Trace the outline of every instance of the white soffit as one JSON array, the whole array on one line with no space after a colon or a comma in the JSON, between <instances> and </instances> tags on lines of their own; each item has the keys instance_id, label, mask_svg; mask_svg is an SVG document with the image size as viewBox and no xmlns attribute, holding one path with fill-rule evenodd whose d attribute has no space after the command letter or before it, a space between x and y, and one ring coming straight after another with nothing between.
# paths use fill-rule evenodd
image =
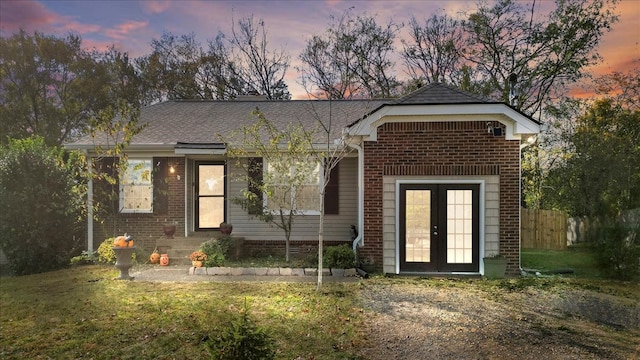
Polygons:
<instances>
[{"instance_id":1,"label":"white soffit","mask_svg":"<svg viewBox=\"0 0 640 360\"><path fill-rule=\"evenodd\" d=\"M389 105L385 106L349 128L349 136L364 136L367 141L377 141L377 128L384 123L393 122L422 121L426 122L447 121L498 121L504 124L506 129L506 140L519 140L523 135L540 134L540 125L531 119L506 105L498 103L467 104L422 105Z\"/></svg>"}]
</instances>

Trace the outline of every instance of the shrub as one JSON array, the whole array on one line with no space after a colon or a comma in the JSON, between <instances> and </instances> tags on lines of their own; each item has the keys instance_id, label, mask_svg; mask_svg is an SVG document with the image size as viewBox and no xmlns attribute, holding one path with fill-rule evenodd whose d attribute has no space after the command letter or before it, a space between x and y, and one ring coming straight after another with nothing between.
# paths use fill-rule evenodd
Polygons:
<instances>
[{"instance_id":1,"label":"shrub","mask_svg":"<svg viewBox=\"0 0 640 360\"><path fill-rule=\"evenodd\" d=\"M61 149L47 147L43 139L38 137L23 139L12 139L6 146L0 146L0 203L2 207L0 214L0 247L6 255L10 270L17 275L44 272L68 266L72 256L80 254L84 225L83 217L85 181L76 175L81 167L81 158L77 153L65 154Z\"/></svg>"},{"instance_id":2,"label":"shrub","mask_svg":"<svg viewBox=\"0 0 640 360\"><path fill-rule=\"evenodd\" d=\"M331 268L351 268L355 266L355 262L356 260L355 255L350 246L346 245L333 246L327 247L324 254L323 259L323 266Z\"/></svg>"},{"instance_id":3,"label":"shrub","mask_svg":"<svg viewBox=\"0 0 640 360\"><path fill-rule=\"evenodd\" d=\"M97 257L98 262L109 264L115 264L116 260L115 253L113 249L115 237L111 237L113 238L108 238L103 241L98 248L97 251L98 256Z\"/></svg>"},{"instance_id":4,"label":"shrub","mask_svg":"<svg viewBox=\"0 0 640 360\"><path fill-rule=\"evenodd\" d=\"M219 266L225 261L227 257L228 247L223 243L219 241L215 238L202 243L199 250L205 254L206 254L207 259L204 263L204 266L207 267Z\"/></svg>"},{"instance_id":5,"label":"shrub","mask_svg":"<svg viewBox=\"0 0 640 360\"><path fill-rule=\"evenodd\" d=\"M595 248L596 258L601 268L605 273L609 277L621 280L632 280L640 276L640 225L633 229L618 223L603 226L599 229Z\"/></svg>"},{"instance_id":6,"label":"shrub","mask_svg":"<svg viewBox=\"0 0 640 360\"><path fill-rule=\"evenodd\" d=\"M257 326L250 317L248 308L246 302L244 307L236 317L226 326L216 329L216 336L212 337L207 344L213 358L221 360L234 360L239 359L256 360L260 359L267 360L275 358L274 342L264 329Z\"/></svg>"}]
</instances>

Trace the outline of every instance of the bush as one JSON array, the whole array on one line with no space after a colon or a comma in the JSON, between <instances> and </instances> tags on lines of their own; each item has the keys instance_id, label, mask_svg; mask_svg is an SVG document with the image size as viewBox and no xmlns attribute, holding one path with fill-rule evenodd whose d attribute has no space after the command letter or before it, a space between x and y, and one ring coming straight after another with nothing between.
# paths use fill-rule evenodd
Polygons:
<instances>
[{"instance_id":1,"label":"bush","mask_svg":"<svg viewBox=\"0 0 640 360\"><path fill-rule=\"evenodd\" d=\"M333 246L327 247L324 254L323 259L323 266L330 268L351 268L355 266L356 259L353 251L350 246L346 245Z\"/></svg>"},{"instance_id":2,"label":"bush","mask_svg":"<svg viewBox=\"0 0 640 360\"><path fill-rule=\"evenodd\" d=\"M605 273L609 277L621 280L632 280L640 277L640 225L633 229L617 223L613 225L602 226L599 230L595 247L596 258L601 268Z\"/></svg>"},{"instance_id":3,"label":"bush","mask_svg":"<svg viewBox=\"0 0 640 360\"><path fill-rule=\"evenodd\" d=\"M249 316L249 312L246 304L237 316L226 326L216 329L217 336L212 337L207 344L214 359L225 360L235 360L239 359L256 360L260 359L267 360L275 358L274 342L264 329L257 326Z\"/></svg>"},{"instance_id":4,"label":"bush","mask_svg":"<svg viewBox=\"0 0 640 360\"><path fill-rule=\"evenodd\" d=\"M83 220L85 186L83 179L75 176L82 167L81 157L74 153L66 154L60 149L47 147L40 136L24 139L12 139L6 146L0 146L0 203L2 207L0 214L0 247L6 255L10 270L17 275L45 272L68 266L72 256L80 254L85 222Z\"/></svg>"},{"instance_id":5,"label":"bush","mask_svg":"<svg viewBox=\"0 0 640 360\"><path fill-rule=\"evenodd\" d=\"M108 238L103 241L100 245L97 250L97 260L102 263L109 264L115 264L116 260L115 253L113 249L115 239L113 236L112 238Z\"/></svg>"},{"instance_id":6,"label":"bush","mask_svg":"<svg viewBox=\"0 0 640 360\"><path fill-rule=\"evenodd\" d=\"M228 247L225 243L220 241L216 238L212 238L212 239L202 243L199 250L207 255L207 259L204 263L204 266L207 267L220 266L225 261L227 257Z\"/></svg>"}]
</instances>

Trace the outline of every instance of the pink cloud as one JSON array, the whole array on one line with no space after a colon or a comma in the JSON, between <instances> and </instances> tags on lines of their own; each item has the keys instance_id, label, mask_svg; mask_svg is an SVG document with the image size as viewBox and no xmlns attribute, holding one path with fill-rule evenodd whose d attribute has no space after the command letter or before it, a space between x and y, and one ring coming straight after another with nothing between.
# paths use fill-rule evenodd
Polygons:
<instances>
[{"instance_id":1,"label":"pink cloud","mask_svg":"<svg viewBox=\"0 0 640 360\"><path fill-rule=\"evenodd\" d=\"M149 0L141 2L142 9L147 12L153 14L159 14L164 12L172 6L171 1L167 0Z\"/></svg>"},{"instance_id":2,"label":"pink cloud","mask_svg":"<svg viewBox=\"0 0 640 360\"><path fill-rule=\"evenodd\" d=\"M48 10L43 4L30 0L23 1L0 1L0 26L4 31L15 32L21 28L27 31L35 31L33 30L45 31L53 27L53 25L59 21L60 16Z\"/></svg>"},{"instance_id":3,"label":"pink cloud","mask_svg":"<svg viewBox=\"0 0 640 360\"><path fill-rule=\"evenodd\" d=\"M105 35L111 39L118 40L124 40L130 37L134 33L148 26L148 21L126 21L128 22L121 23L110 29L106 29Z\"/></svg>"}]
</instances>

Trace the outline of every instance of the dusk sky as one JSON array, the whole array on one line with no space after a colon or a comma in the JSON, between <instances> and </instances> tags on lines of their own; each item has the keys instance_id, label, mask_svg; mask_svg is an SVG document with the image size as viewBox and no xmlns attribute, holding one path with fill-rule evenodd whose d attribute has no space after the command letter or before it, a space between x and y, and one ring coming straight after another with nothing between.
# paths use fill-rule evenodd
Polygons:
<instances>
[{"instance_id":1,"label":"dusk sky","mask_svg":"<svg viewBox=\"0 0 640 360\"><path fill-rule=\"evenodd\" d=\"M2 36L7 36L21 28L31 32L35 31L62 36L72 32L81 36L85 47L102 49L111 44L135 57L150 53L150 40L159 38L164 30L179 35L194 32L203 45L220 31L230 35L232 21L253 15L256 19L264 19L271 49L283 49L291 55L291 66L287 74L287 83L295 99L305 96L304 90L297 83L298 76L294 68L298 63L297 59L306 42L312 35L324 33L330 21L330 16L340 17L346 9L353 7L356 15L364 13L375 15L379 25L386 24L391 18L396 23L407 23L413 15L421 22L439 9L443 9L451 15L472 6L475 1L381 1L312 0L300 1L225 1L149 0L139 1L113 0L109 1L91 0L71 1L0 0L0 29ZM592 71L598 75L640 67L640 0L621 0L615 12L621 16L611 32L606 34L598 50L604 58L604 63ZM549 0L538 0L540 17L554 4ZM407 26L399 32L399 37L406 37L408 32ZM402 66L401 60L396 60L397 68ZM401 47L398 39L396 53ZM397 76L405 78L401 72Z\"/></svg>"}]
</instances>

